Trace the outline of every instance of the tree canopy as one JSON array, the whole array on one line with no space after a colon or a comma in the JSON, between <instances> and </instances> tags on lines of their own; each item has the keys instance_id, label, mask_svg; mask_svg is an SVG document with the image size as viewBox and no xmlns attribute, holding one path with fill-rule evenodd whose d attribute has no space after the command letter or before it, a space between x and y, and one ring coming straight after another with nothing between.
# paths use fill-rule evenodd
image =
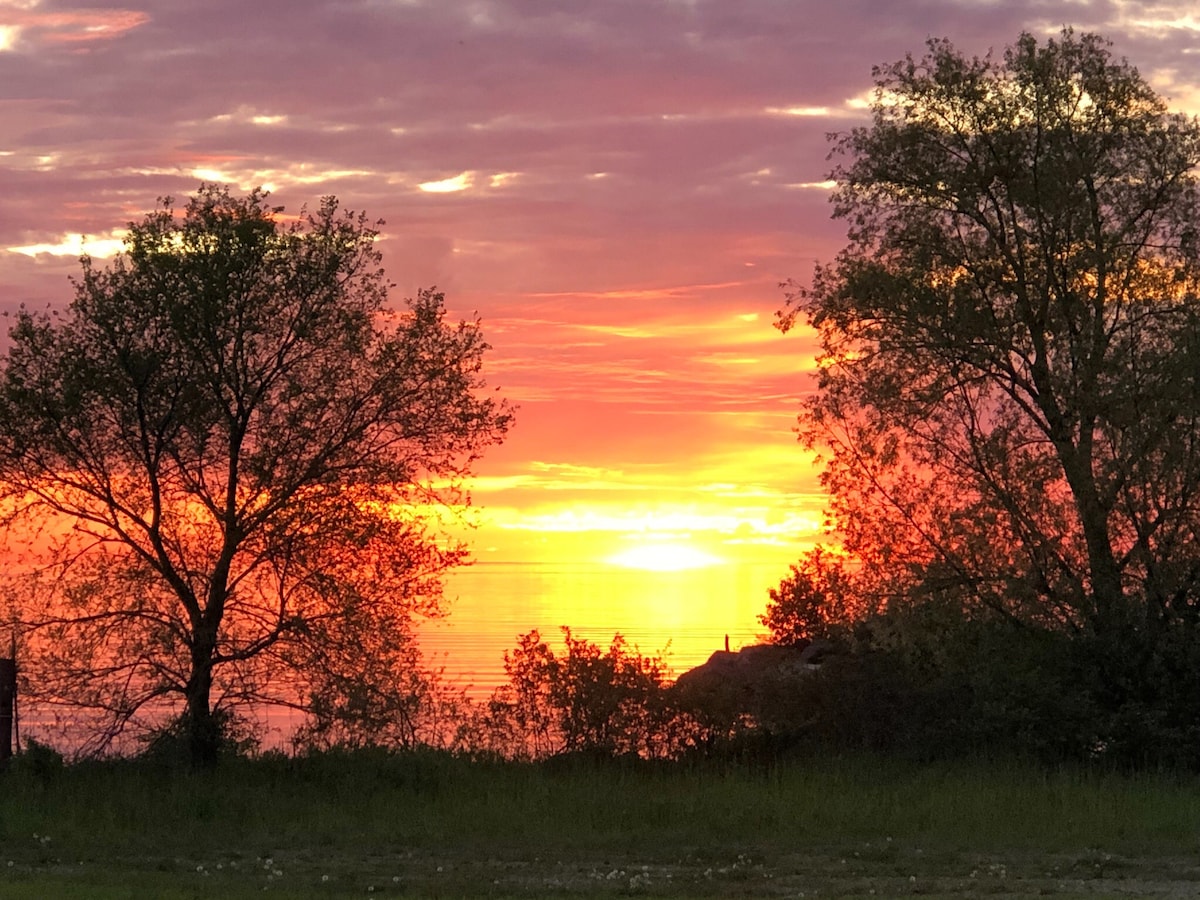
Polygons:
<instances>
[{"instance_id":1,"label":"tree canopy","mask_svg":"<svg viewBox=\"0 0 1200 900\"><path fill-rule=\"evenodd\" d=\"M1020 628L1075 634L1108 648L1102 676L1112 705L1133 693L1163 694L1148 681L1184 663L1165 648L1192 644L1200 618L1200 260L1199 123L1169 110L1133 66L1114 57L1104 39L1067 31L1043 44L1027 33L1002 55L968 59L945 40L932 40L925 55L878 68L871 123L834 138L834 214L848 223L849 244L832 263L817 268L811 287L792 286L779 324L786 329L802 316L820 333L817 386L800 415L801 439L823 454L832 520L860 599L879 610L938 599L974 615L996 616Z\"/></svg>"},{"instance_id":2,"label":"tree canopy","mask_svg":"<svg viewBox=\"0 0 1200 900\"><path fill-rule=\"evenodd\" d=\"M818 269L812 288L795 291L783 325L803 311L823 338L818 389L802 416L805 439L829 446L827 478L839 524L851 548L876 547L887 534L892 551L930 571L934 562L977 599L1015 614L1044 616L1080 628L1119 627L1134 597L1142 615L1167 618L1190 609L1200 565L1195 546L1200 463L1197 453L1200 253L1195 165L1200 161L1200 125L1169 111L1132 66L1113 59L1101 38L1067 33L1042 45L1027 34L1002 59L966 59L945 41L932 41L927 57L880 68L872 123L837 140L835 214L850 224L850 243L834 264Z\"/></svg>"},{"instance_id":3,"label":"tree canopy","mask_svg":"<svg viewBox=\"0 0 1200 900\"><path fill-rule=\"evenodd\" d=\"M680 754L695 735L694 723L685 721L668 690L666 663L661 655L645 656L636 648L630 649L622 636L616 633L606 650L587 640L573 636L570 628L563 626L563 652L557 654L535 629L518 637L518 646L504 654L504 667L508 680L493 692L479 724L483 744L490 749L516 758L539 758L561 754L584 753L599 756L639 756L645 758L663 758Z\"/></svg>"},{"instance_id":4,"label":"tree canopy","mask_svg":"<svg viewBox=\"0 0 1200 900\"><path fill-rule=\"evenodd\" d=\"M441 293L423 291L399 309L389 306L375 229L363 216L341 212L333 197L286 225L261 191L240 198L208 184L178 212L170 199L130 229L123 252L103 269L85 257L72 304L62 318L20 312L0 367L0 483L8 496L10 539L24 534L44 565L25 611L37 688L48 699L85 706L103 715L99 746L125 729L178 715L195 762L210 762L220 749L222 715L238 700L342 708L328 692L405 682L395 671L415 666L411 617L439 610L440 574L463 559L463 549L437 528L437 513L469 502L462 484L482 450L502 439L512 419L508 405L483 389L482 368L486 345L477 321L449 322Z\"/></svg>"}]
</instances>

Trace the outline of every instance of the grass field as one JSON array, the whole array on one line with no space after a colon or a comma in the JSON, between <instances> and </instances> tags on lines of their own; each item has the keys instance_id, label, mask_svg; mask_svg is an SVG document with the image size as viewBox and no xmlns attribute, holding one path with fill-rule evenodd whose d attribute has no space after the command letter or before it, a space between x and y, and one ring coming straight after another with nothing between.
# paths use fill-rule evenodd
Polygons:
<instances>
[{"instance_id":1,"label":"grass field","mask_svg":"<svg viewBox=\"0 0 1200 900\"><path fill-rule=\"evenodd\" d=\"M803 761L772 767L475 764L437 755L392 756L360 754L234 762L213 773L180 773L128 762L82 765L41 773L17 766L0 777L0 898L188 898L394 896L425 897L521 897L1138 896L1200 895L1200 785L1187 778L1154 775L1123 776L990 765L920 767L868 759Z\"/></svg>"}]
</instances>

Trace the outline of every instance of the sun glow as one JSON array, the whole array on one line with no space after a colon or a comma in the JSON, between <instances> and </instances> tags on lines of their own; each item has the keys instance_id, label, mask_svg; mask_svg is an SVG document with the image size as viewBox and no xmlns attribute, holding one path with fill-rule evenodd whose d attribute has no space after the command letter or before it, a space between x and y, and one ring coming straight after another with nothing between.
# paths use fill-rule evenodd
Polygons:
<instances>
[{"instance_id":1,"label":"sun glow","mask_svg":"<svg viewBox=\"0 0 1200 900\"><path fill-rule=\"evenodd\" d=\"M55 256L68 256L77 257L85 254L95 258L108 258L123 250L125 230L119 229L110 232L108 237L90 238L84 235L64 235L55 243L47 242L22 246L14 246L5 248L10 252L32 257L44 254Z\"/></svg>"},{"instance_id":2,"label":"sun glow","mask_svg":"<svg viewBox=\"0 0 1200 900\"><path fill-rule=\"evenodd\" d=\"M621 567L664 572L688 570L719 564L722 560L688 544L651 542L623 550L607 558L606 562Z\"/></svg>"},{"instance_id":3,"label":"sun glow","mask_svg":"<svg viewBox=\"0 0 1200 900\"><path fill-rule=\"evenodd\" d=\"M452 193L466 190L472 186L474 179L474 173L469 171L453 177L436 181L422 182L418 186L421 191L428 193Z\"/></svg>"}]
</instances>

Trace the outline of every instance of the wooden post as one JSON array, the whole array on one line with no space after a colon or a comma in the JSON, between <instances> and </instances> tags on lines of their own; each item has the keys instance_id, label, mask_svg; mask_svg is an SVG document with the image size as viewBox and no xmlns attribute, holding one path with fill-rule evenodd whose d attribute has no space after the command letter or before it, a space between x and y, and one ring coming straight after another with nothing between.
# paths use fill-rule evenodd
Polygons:
<instances>
[{"instance_id":1,"label":"wooden post","mask_svg":"<svg viewBox=\"0 0 1200 900\"><path fill-rule=\"evenodd\" d=\"M17 687L15 659L0 658L0 770L5 768L13 753L13 736L14 714Z\"/></svg>"}]
</instances>

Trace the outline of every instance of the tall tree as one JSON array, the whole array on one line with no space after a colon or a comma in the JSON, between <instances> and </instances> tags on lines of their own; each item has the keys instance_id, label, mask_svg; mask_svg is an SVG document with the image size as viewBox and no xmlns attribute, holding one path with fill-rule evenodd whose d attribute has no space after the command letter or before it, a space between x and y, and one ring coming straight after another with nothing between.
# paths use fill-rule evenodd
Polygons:
<instances>
[{"instance_id":1,"label":"tall tree","mask_svg":"<svg viewBox=\"0 0 1200 900\"><path fill-rule=\"evenodd\" d=\"M40 687L50 698L103 712L102 742L143 720L177 715L195 763L210 764L218 755L226 706L240 700L276 700L305 706L306 691L328 692L345 667L358 682L402 683L389 668L413 665L412 617L439 610L441 573L462 560L463 549L439 533L437 512L470 502L461 485L482 449L501 440L511 420L507 404L484 392L480 370L487 347L477 322L447 322L441 294L423 290L401 310L390 307L374 229L362 216L340 212L333 197L286 226L261 191L240 198L217 186L203 186L180 214L169 200L129 230L124 252L102 269L85 257L73 304L61 319L20 312L0 367L0 479L8 498L10 540L20 522L36 527L36 550L52 559L34 595L32 649L43 658Z\"/></svg>"},{"instance_id":2,"label":"tall tree","mask_svg":"<svg viewBox=\"0 0 1200 900\"><path fill-rule=\"evenodd\" d=\"M832 512L847 549L875 572L880 602L919 591L950 592L1026 624L1040 624L1118 640L1133 630L1152 635L1195 622L1200 603L1200 246L1196 167L1200 160L1200 124L1170 111L1139 74L1099 37L1066 32L1042 44L1026 33L1001 58L967 58L942 39L929 42L927 55L877 69L872 123L841 136L834 145L835 214L849 225L849 246L804 289L793 289L780 323L785 329L803 314L823 339L817 388L801 415L801 438L825 451Z\"/></svg>"}]
</instances>

